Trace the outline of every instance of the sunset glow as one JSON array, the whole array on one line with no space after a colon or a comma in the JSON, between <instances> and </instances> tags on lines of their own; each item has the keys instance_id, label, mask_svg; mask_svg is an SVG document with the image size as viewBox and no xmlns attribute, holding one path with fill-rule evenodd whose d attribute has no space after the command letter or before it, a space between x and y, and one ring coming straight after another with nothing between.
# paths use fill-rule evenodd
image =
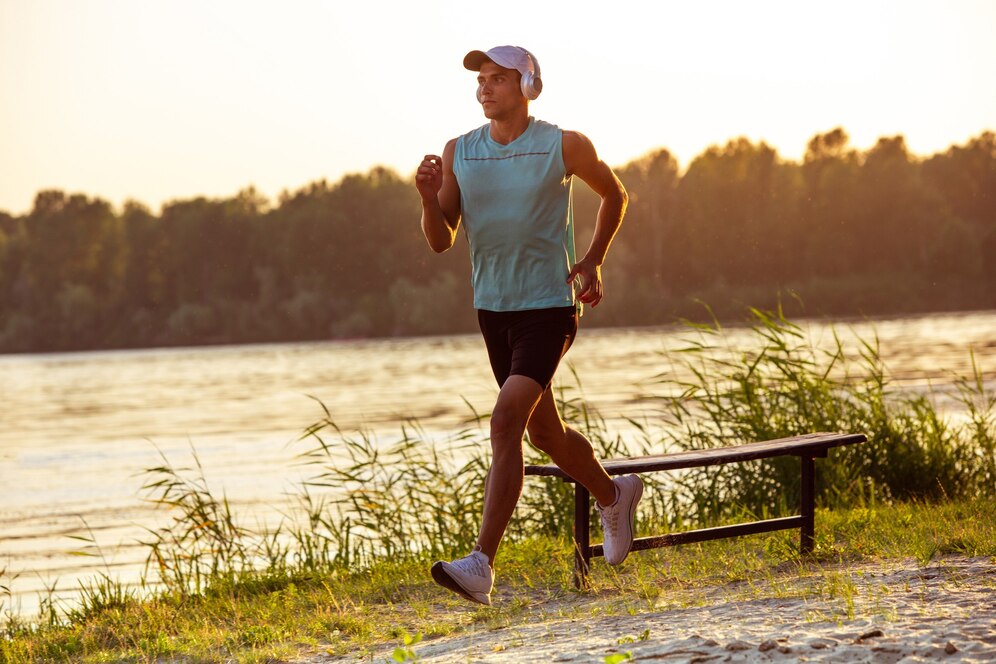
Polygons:
<instances>
[{"instance_id":1,"label":"sunset glow","mask_svg":"<svg viewBox=\"0 0 996 664\"><path fill-rule=\"evenodd\" d=\"M546 89L531 111L537 116L589 135L608 163L618 166L654 148L669 148L683 166L710 145L738 136L769 142L786 159L799 159L812 135L842 125L858 148L869 148L880 136L904 134L912 152L930 155L996 126L996 4L984 0L947 2L685 2L538 3L524 16L497 12L493 6L435 0L419 3L252 2L0 0L0 209L17 215L28 211L38 190L55 188L104 198L117 205L134 198L156 209L166 200L199 196L229 196L251 184L269 198L322 178L331 180L381 164L411 174L424 153L440 151L445 141L484 122L474 97L474 76L459 64L465 51L510 42L532 49L541 63Z\"/></svg>"}]
</instances>

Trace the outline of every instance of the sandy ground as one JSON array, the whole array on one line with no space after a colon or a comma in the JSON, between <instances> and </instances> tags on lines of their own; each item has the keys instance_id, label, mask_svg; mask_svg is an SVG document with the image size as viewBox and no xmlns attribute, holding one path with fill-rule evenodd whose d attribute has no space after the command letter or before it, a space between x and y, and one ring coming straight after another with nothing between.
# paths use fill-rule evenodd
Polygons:
<instances>
[{"instance_id":1,"label":"sandy ground","mask_svg":"<svg viewBox=\"0 0 996 664\"><path fill-rule=\"evenodd\" d=\"M943 557L923 567L910 560L825 567L804 575L781 576L752 584L742 583L685 591L678 602L666 592L655 606L643 601L634 616L618 607L613 612L611 594L564 598L565 606L544 606L545 613L577 616L496 629L473 624L452 635L420 642L412 648L421 662L605 662L614 655L631 657L632 661L694 662L828 661L833 662L996 662L996 559ZM311 662L389 661L397 643L361 657L319 658ZM512 601L512 597L497 596L496 601Z\"/></svg>"}]
</instances>

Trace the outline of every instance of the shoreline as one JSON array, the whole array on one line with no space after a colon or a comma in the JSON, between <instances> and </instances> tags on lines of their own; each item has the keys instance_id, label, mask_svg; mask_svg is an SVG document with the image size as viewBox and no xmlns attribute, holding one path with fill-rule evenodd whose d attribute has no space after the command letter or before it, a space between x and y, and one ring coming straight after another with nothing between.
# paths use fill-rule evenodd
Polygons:
<instances>
[{"instance_id":1,"label":"shoreline","mask_svg":"<svg viewBox=\"0 0 996 664\"><path fill-rule=\"evenodd\" d=\"M389 335L304 339L286 339L255 341L231 341L199 342L158 345L154 344L63 350L21 351L0 351L0 359L32 361L39 360L65 361L150 355L177 354L222 351L238 352L287 348L320 349L331 347L350 348L409 342L418 343L433 343L453 338L466 338L476 341L481 336L477 330L456 330L446 333L411 334L395 336ZM988 305L977 308L939 308L891 312L836 314L805 314L791 315L789 321L804 327L808 325L834 325L846 327L863 324L874 325L883 322L900 322L929 318L961 318L996 315L996 309ZM585 329L585 335L610 334L616 332L659 332L663 334L677 334L691 331L681 317L672 321L646 324L596 325ZM729 331L748 330L755 324L742 315L719 317L718 321L723 329Z\"/></svg>"}]
</instances>

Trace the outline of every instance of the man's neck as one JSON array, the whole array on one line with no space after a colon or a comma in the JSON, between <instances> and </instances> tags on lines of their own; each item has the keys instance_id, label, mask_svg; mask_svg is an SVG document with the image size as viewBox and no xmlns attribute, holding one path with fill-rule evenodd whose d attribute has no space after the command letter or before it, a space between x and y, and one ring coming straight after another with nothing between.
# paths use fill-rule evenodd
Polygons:
<instances>
[{"instance_id":1,"label":"man's neck","mask_svg":"<svg viewBox=\"0 0 996 664\"><path fill-rule=\"evenodd\" d=\"M500 144L505 145L509 144L523 134L529 126L529 117L528 113L524 113L509 119L492 119L490 127L490 135L493 140Z\"/></svg>"}]
</instances>

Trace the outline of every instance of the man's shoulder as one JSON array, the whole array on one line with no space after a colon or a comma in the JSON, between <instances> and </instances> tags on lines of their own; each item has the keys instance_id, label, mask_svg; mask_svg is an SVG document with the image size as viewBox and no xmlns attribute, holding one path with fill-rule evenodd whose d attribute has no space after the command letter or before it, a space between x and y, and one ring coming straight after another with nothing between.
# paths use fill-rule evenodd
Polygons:
<instances>
[{"instance_id":1,"label":"man's shoulder","mask_svg":"<svg viewBox=\"0 0 996 664\"><path fill-rule=\"evenodd\" d=\"M532 122L534 135L541 136L546 136L560 140L566 132L557 125L553 123L544 120L533 118Z\"/></svg>"},{"instance_id":2,"label":"man's shoulder","mask_svg":"<svg viewBox=\"0 0 996 664\"><path fill-rule=\"evenodd\" d=\"M586 164L593 164L600 161L594 146L590 139L581 132L564 130L563 135L563 159L568 173L573 175Z\"/></svg>"},{"instance_id":3,"label":"man's shoulder","mask_svg":"<svg viewBox=\"0 0 996 664\"><path fill-rule=\"evenodd\" d=\"M594 150L594 146L589 138L581 132L573 130L563 130L563 143L565 151L580 150Z\"/></svg>"},{"instance_id":4,"label":"man's shoulder","mask_svg":"<svg viewBox=\"0 0 996 664\"><path fill-rule=\"evenodd\" d=\"M459 156L482 149L481 146L486 145L485 132L489 125L484 125L460 135L450 140L447 144L446 149L450 154L459 159Z\"/></svg>"},{"instance_id":5,"label":"man's shoulder","mask_svg":"<svg viewBox=\"0 0 996 664\"><path fill-rule=\"evenodd\" d=\"M570 130L564 129L562 131L565 141L578 141L588 143L590 143L590 140L586 135L579 131L575 130Z\"/></svg>"},{"instance_id":6,"label":"man's shoulder","mask_svg":"<svg viewBox=\"0 0 996 664\"><path fill-rule=\"evenodd\" d=\"M471 130L451 140L454 144L462 139L465 140L479 138L483 136L485 131L489 130L491 124L486 123Z\"/></svg>"}]
</instances>

